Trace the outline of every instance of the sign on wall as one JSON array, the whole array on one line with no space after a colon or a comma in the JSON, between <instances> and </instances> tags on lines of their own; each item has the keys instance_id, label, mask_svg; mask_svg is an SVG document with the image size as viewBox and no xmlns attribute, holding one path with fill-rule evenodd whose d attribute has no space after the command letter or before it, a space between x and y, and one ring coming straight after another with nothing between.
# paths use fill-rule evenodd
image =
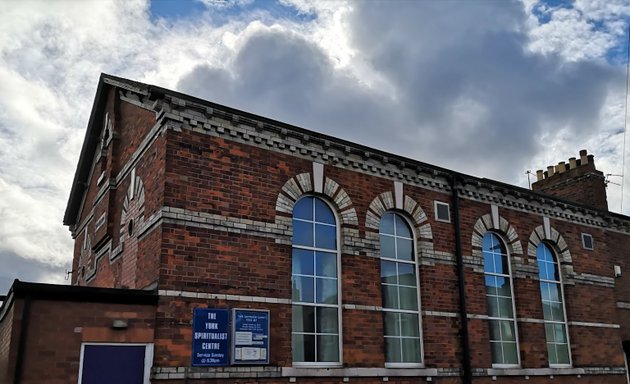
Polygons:
<instances>
[{"instance_id":1,"label":"sign on wall","mask_svg":"<svg viewBox=\"0 0 630 384\"><path fill-rule=\"evenodd\" d=\"M229 345L229 310L225 309L207 308L195 308L193 316L192 366L223 366L228 365L229 361L228 357Z\"/></svg>"},{"instance_id":2,"label":"sign on wall","mask_svg":"<svg viewBox=\"0 0 630 384\"><path fill-rule=\"evenodd\" d=\"M242 309L233 309L233 337L232 364L269 364L269 310Z\"/></svg>"}]
</instances>

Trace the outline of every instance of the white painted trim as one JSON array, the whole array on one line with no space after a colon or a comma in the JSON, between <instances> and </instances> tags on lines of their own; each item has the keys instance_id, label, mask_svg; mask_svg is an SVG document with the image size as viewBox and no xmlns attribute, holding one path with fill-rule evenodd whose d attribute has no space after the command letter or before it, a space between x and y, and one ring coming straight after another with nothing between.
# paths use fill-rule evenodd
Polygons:
<instances>
[{"instance_id":1,"label":"white painted trim","mask_svg":"<svg viewBox=\"0 0 630 384\"><path fill-rule=\"evenodd\" d=\"M543 217L543 224L545 239L551 240L551 232L550 219L547 217Z\"/></svg>"},{"instance_id":2,"label":"white painted trim","mask_svg":"<svg viewBox=\"0 0 630 384\"><path fill-rule=\"evenodd\" d=\"M447 203L435 200L434 201L434 212L435 220L441 222L450 223L451 221L450 216L451 218L450 211L450 205ZM439 205L444 206L446 206L448 214L448 218L447 219L443 219L439 218L438 211L438 207Z\"/></svg>"},{"instance_id":3,"label":"white painted trim","mask_svg":"<svg viewBox=\"0 0 630 384\"><path fill-rule=\"evenodd\" d=\"M571 326L593 327L619 329L620 325L619 324L611 323L604 323L584 322L574 321L570 321L566 323Z\"/></svg>"},{"instance_id":4,"label":"white painted trim","mask_svg":"<svg viewBox=\"0 0 630 384\"><path fill-rule=\"evenodd\" d=\"M395 208L398 209L402 210L404 208L403 201L403 186L402 182L396 181L394 181L394 186L395 204Z\"/></svg>"},{"instance_id":5,"label":"white painted trim","mask_svg":"<svg viewBox=\"0 0 630 384\"><path fill-rule=\"evenodd\" d=\"M326 369L320 369L314 368L310 369L304 368L282 367L282 377L400 377L423 376L438 376L438 372L437 368L417 368L413 369L395 368L348 368Z\"/></svg>"},{"instance_id":6,"label":"white painted trim","mask_svg":"<svg viewBox=\"0 0 630 384\"><path fill-rule=\"evenodd\" d=\"M500 222L498 206L493 204L491 206L491 212L492 218L493 228L499 230L500 228Z\"/></svg>"},{"instance_id":7,"label":"white painted trim","mask_svg":"<svg viewBox=\"0 0 630 384\"><path fill-rule=\"evenodd\" d=\"M314 191L317 193L323 193L324 177L324 165L320 163L316 162L313 162L313 173Z\"/></svg>"},{"instance_id":8,"label":"white painted trim","mask_svg":"<svg viewBox=\"0 0 630 384\"><path fill-rule=\"evenodd\" d=\"M498 369L492 368L494 369L488 369L487 374L490 376L541 376L564 375L578 375L585 374L585 370L582 368L527 368L523 369L517 368Z\"/></svg>"},{"instance_id":9,"label":"white painted trim","mask_svg":"<svg viewBox=\"0 0 630 384\"><path fill-rule=\"evenodd\" d=\"M587 233L583 233L585 232L581 233L581 237L583 248L587 250L594 250L594 240L592 235ZM585 240L585 236L588 237L590 237L591 243L591 247L587 247L584 238Z\"/></svg>"}]
</instances>

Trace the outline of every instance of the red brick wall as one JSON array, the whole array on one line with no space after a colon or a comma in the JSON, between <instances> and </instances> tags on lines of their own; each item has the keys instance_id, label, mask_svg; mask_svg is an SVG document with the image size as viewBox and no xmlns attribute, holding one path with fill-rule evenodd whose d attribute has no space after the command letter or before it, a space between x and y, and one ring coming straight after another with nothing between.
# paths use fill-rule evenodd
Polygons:
<instances>
[{"instance_id":1,"label":"red brick wall","mask_svg":"<svg viewBox=\"0 0 630 384\"><path fill-rule=\"evenodd\" d=\"M146 152L136 166L136 173L143 181L145 194L144 219L165 207L273 224L278 216L290 218L290 214L276 212L276 200L286 181L299 174L313 172L310 160L183 129L182 133L167 129ZM158 289L291 299L291 245L278 243L274 237L227 231L207 225L190 225L166 220L138 239L126 239L122 255L112 263L104 258L91 285L121 287L123 275L132 276L136 287L146 287L158 281ZM615 322L626 324L624 317L617 320L616 300L630 300L630 289L609 287L573 282L565 285L565 300L569 322L604 323L605 327L569 326L574 366L623 367L620 335L629 332L614 327ZM432 368L461 368L462 359L457 270L454 260L436 261L424 254L419 268L422 311L428 312L422 319L425 366ZM192 309L197 306L266 308L271 310L272 353L271 366L291 366L291 305L162 297L156 319L156 366L185 367L190 363ZM630 250L630 236L551 218L551 227L560 233L570 249L572 261L564 266L577 273L611 277L614 263L630 267L618 260L614 251L620 243ZM499 213L515 231L523 254L512 254L512 264L520 257L521 269L531 271L513 279L517 318L543 319L535 257L528 256L529 235L543 223L543 216L499 207ZM384 356L382 315L380 311L361 309L343 309L343 359L345 367L384 367ZM372 255L378 250L364 248L356 254L343 253L341 257L342 300L344 304L376 307L381 306L380 261ZM343 228L357 229L359 238L377 234L376 230L366 227L366 216L371 202L383 192L394 192L393 180L340 168L330 163L325 165L324 176L337 182L350 197L358 219L358 224L342 224ZM487 312L483 273L467 264L465 270L467 312L478 317L469 319L472 364L474 368L491 368L488 321L482 318ZM116 122L119 133L108 158L113 176L129 161L131 155L154 122L154 114L118 100ZM433 250L446 257L455 253L454 224L435 221L434 200L451 203L451 195L405 184L403 193L416 201L425 213L431 228ZM518 321L522 368L546 368L548 364L543 323ZM461 236L464 257L476 254L472 244L474 224L483 216L491 213L491 204L462 198L460 202ZM125 239L120 236L121 207L130 181L128 175L111 194L108 206L113 250ZM581 240L582 231L594 235L595 251L583 250ZM81 234L77 234L74 257L80 253ZM549 377L531 377L531 382L548 382ZM439 377L434 382L447 383L459 380ZM94 197L94 187L88 190L88 207ZM600 382L587 375L580 382ZM553 379L571 383L571 378L557 376ZM352 378L352 381L374 382L379 380ZM521 380L501 377L502 383ZM616 375L609 382L617 382L621 375ZM486 382L486 378L479 378L474 382Z\"/></svg>"},{"instance_id":2,"label":"red brick wall","mask_svg":"<svg viewBox=\"0 0 630 384\"><path fill-rule=\"evenodd\" d=\"M18 345L19 333L21 328L20 323L22 311L22 306L21 302L17 303L14 302L12 306L7 311L4 317L0 321L0 383L8 383L13 381L15 372L14 368Z\"/></svg>"},{"instance_id":3,"label":"red brick wall","mask_svg":"<svg viewBox=\"0 0 630 384\"><path fill-rule=\"evenodd\" d=\"M65 302L34 300L31 305L28 335L25 350L22 384L46 383L53 384L77 383L78 378L81 342L149 343L154 339L153 324L155 307L117 304L104 304L84 302ZM113 330L111 326L114 319L127 319L129 328L123 330Z\"/></svg>"}]
</instances>

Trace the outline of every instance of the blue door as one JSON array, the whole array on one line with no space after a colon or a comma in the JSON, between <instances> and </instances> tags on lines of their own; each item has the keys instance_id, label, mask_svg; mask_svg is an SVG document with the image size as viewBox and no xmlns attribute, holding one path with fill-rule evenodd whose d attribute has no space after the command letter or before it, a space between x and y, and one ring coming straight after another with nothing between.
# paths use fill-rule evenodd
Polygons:
<instances>
[{"instance_id":1,"label":"blue door","mask_svg":"<svg viewBox=\"0 0 630 384\"><path fill-rule=\"evenodd\" d=\"M131 345L84 345L84 349L81 384L144 384L145 353L145 346Z\"/></svg>"}]
</instances>

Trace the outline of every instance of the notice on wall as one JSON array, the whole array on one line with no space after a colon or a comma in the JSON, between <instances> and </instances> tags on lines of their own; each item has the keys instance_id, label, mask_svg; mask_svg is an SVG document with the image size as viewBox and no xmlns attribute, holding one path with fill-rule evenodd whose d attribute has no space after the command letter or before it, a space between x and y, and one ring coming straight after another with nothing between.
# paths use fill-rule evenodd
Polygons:
<instances>
[{"instance_id":1,"label":"notice on wall","mask_svg":"<svg viewBox=\"0 0 630 384\"><path fill-rule=\"evenodd\" d=\"M233 309L233 334L232 338L233 342L232 361L233 364L269 364L269 310L241 309Z\"/></svg>"},{"instance_id":2,"label":"notice on wall","mask_svg":"<svg viewBox=\"0 0 630 384\"><path fill-rule=\"evenodd\" d=\"M193 316L192 366L223 366L228 365L229 361L228 350L229 352L229 310L225 309L207 308L195 308Z\"/></svg>"}]
</instances>

